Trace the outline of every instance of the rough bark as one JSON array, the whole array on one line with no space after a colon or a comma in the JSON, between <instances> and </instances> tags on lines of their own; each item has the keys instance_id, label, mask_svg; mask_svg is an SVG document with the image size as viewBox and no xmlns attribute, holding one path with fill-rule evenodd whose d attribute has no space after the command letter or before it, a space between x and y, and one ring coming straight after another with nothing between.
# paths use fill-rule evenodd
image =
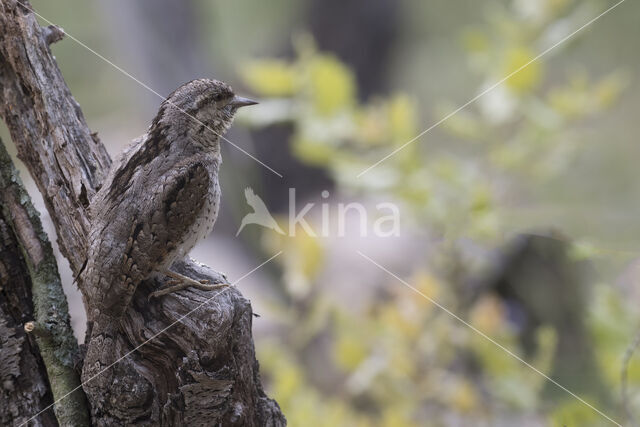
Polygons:
<instances>
[{"instance_id":1,"label":"rough bark","mask_svg":"<svg viewBox=\"0 0 640 427\"><path fill-rule=\"evenodd\" d=\"M16 238L24 265L22 282L29 281L32 301L21 301L25 312L32 315L28 324L34 336L44 363L54 401L65 398L54 406L56 418L61 425L83 426L89 424L89 415L84 394L79 388L80 380L78 373L73 367L78 354L78 346L71 328L66 298L62 286L51 244L43 230L38 213L35 209L1 140L0 141L0 207L5 221ZM27 330L26 323L22 330Z\"/></svg>"},{"instance_id":2,"label":"rough bark","mask_svg":"<svg viewBox=\"0 0 640 427\"><path fill-rule=\"evenodd\" d=\"M267 398L262 389L251 333L252 313L250 303L234 288L230 288L196 310L211 294L197 290L190 290L148 301L147 296L162 283L151 280L140 285L119 327L120 332L110 348L124 359L112 366L105 366L102 375L113 376L112 387L97 395L88 395L89 403L98 399L104 403L105 411L93 412L93 424L100 425L144 424L159 425L285 425L285 420L276 402ZM76 274L82 269L89 226L88 205L110 167L110 160L103 145L88 129L79 106L66 86L47 44L52 29L44 30L38 25L28 3L14 0L0 0L0 114L7 124L19 155L35 179L57 230L59 246ZM174 267L194 278L208 278L213 284L219 274L190 260ZM100 355L88 355L84 363L100 363ZM187 318L180 318L195 309Z\"/></svg>"},{"instance_id":3,"label":"rough bark","mask_svg":"<svg viewBox=\"0 0 640 427\"><path fill-rule=\"evenodd\" d=\"M22 325L33 319L33 308L30 290L31 286L26 264L22 256L16 236L0 209L0 425L9 426L22 424L39 412L43 410L53 402L47 378L45 366L39 353L34 337L26 334ZM46 411L31 425L38 426L58 426L53 411Z\"/></svg>"}]
</instances>

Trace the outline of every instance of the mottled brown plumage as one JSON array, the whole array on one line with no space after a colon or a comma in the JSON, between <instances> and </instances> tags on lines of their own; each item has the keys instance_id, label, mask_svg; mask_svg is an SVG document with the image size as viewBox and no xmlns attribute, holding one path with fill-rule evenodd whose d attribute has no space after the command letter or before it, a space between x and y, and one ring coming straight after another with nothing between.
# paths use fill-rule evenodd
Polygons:
<instances>
[{"instance_id":1,"label":"mottled brown plumage","mask_svg":"<svg viewBox=\"0 0 640 427\"><path fill-rule=\"evenodd\" d=\"M137 287L144 280L154 275L169 276L172 280L169 287L155 291L152 295L158 296L190 286L211 289L227 285L202 283L169 270L174 261L188 254L195 244L211 231L217 216L220 197L218 173L221 162L220 137L230 126L237 108L254 102L234 95L231 87L220 81L202 79L190 82L177 89L163 102L147 133L133 142L110 172L102 187L91 201L91 223L87 261L80 276L92 326L82 373L83 388L92 399L92 414L117 418L149 416L147 406L155 390L150 386L154 381L123 357L126 353L121 336L121 320L130 305ZM125 413L109 396L127 394Z\"/></svg>"},{"instance_id":2,"label":"mottled brown plumage","mask_svg":"<svg viewBox=\"0 0 640 427\"><path fill-rule=\"evenodd\" d=\"M165 274L175 279L172 291L187 286L211 288L216 286L202 284L167 270L175 260L185 256L198 241L210 233L217 217L220 195L218 172L221 163L220 150L220 137L228 128L238 107L254 103L235 96L230 86L220 81L203 79L190 82L177 89L163 102L147 133L133 142L110 173L101 189L91 201L92 220L88 256L86 267L81 275L92 312L87 314L93 322L94 334L106 332L120 317L128 306L138 284L153 274ZM159 295L167 293L162 289L154 294Z\"/></svg>"}]
</instances>

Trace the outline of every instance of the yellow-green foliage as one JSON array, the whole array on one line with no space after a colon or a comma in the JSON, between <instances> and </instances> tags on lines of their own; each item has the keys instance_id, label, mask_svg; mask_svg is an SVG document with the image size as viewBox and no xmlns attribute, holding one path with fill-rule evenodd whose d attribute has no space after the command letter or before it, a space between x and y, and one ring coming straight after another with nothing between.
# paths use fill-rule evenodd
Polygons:
<instances>
[{"instance_id":1,"label":"yellow-green foliage","mask_svg":"<svg viewBox=\"0 0 640 427\"><path fill-rule=\"evenodd\" d=\"M569 165L582 142L580 125L613 105L625 85L625 76L617 72L594 79L578 68L567 72L564 79L549 79L547 59L536 59L560 19L570 19L575 4L569 0L543 0L535 19L505 8L491 8L488 27L466 30L460 42L482 82L477 93L515 72L491 93L441 123L438 141L430 131L361 177L356 176L379 159L402 146L465 102L439 102L428 121L418 111L429 111L410 94L396 93L359 103L354 74L333 55L317 50L308 35L295 39L296 54L293 60L258 59L242 67L246 84L277 112L270 118L245 115L256 126L285 121L293 125L293 151L306 163L328 169L341 189L386 196L408 207L402 214L443 234L447 243L460 235L487 244L502 236L503 218L530 188L544 184ZM336 426L488 425L504 416L518 418L524 414L548 425L605 425L604 419L571 397L553 404L540 400L545 379L429 302L430 297L460 315L465 321L510 349L517 357L523 357L501 301L490 294L467 307L455 292L455 279L442 270L417 266L410 283L429 298L424 298L390 278L386 295L359 303L358 308L324 292L318 276L323 266L324 245L302 232L294 238L267 233L264 242L269 251L284 250L285 255L279 258L288 295L278 308L283 333L256 346L271 391L292 425ZM595 288L588 319L596 354L612 396L618 396L621 358L636 320L619 296L602 285ZM553 329L544 327L537 333L538 351L527 361L548 375L557 338ZM317 384L310 370L328 369L320 375L332 378L330 386ZM321 366L311 365L309 352L326 351ZM640 364L631 365L632 386L640 385ZM451 245L444 244L441 256L452 257ZM586 256L593 254L584 244L579 252Z\"/></svg>"}]
</instances>

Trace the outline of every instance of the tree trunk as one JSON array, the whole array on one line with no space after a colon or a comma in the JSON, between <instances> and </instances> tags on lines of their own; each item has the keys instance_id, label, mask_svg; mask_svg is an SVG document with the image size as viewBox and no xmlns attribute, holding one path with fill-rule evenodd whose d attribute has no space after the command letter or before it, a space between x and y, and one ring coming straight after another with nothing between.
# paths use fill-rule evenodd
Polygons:
<instances>
[{"instance_id":1,"label":"tree trunk","mask_svg":"<svg viewBox=\"0 0 640 427\"><path fill-rule=\"evenodd\" d=\"M119 327L120 332L111 349L123 360L112 366L105 366L103 374L111 387L101 389L100 395L87 395L89 403L101 402L92 406L92 420L95 425L147 424L154 425L286 425L285 420L276 402L266 397L261 385L251 332L252 314L250 303L234 288L229 288L210 301L211 294L203 291L191 290L148 301L146 296L163 283L149 280L140 285ZM90 226L88 206L108 170L111 162L103 145L87 126L80 108L67 87L49 49L48 42L60 38L61 30L54 27L40 28L27 1L0 0L0 114L7 124L21 160L26 164L41 192L55 226L61 251L68 260L75 275L80 272L85 260L86 240ZM173 268L196 279L208 278L214 284L219 274L192 261L183 261ZM100 364L100 355L88 355L84 363Z\"/></svg>"},{"instance_id":2,"label":"tree trunk","mask_svg":"<svg viewBox=\"0 0 640 427\"><path fill-rule=\"evenodd\" d=\"M22 256L16 235L0 209L0 425L6 426L19 425L46 408L53 402L45 367L33 337L25 333L22 325L33 319L33 308L31 296L31 286L26 264ZM58 426L53 411L46 411L31 425L38 426Z\"/></svg>"},{"instance_id":3,"label":"tree trunk","mask_svg":"<svg viewBox=\"0 0 640 427\"><path fill-rule=\"evenodd\" d=\"M51 245L42 227L38 213L35 209L1 140L0 142L0 210L2 214L2 222L6 227L2 254L4 268L0 274L7 298L2 300L7 306L0 317L0 322L6 326L0 332L0 340L9 343L11 336L22 335L25 331L31 332L28 347L31 352L42 356L42 361L37 359L38 369L21 372L22 376L29 378L36 384L47 385L41 389L43 394L50 389L54 399L59 401L53 408L60 425L88 426L89 418L85 397L80 387L80 377L74 366L78 358L78 345L71 329L67 303ZM42 406L38 405L25 412L30 417L21 419L21 424L51 406L51 401ZM13 352L12 346L3 344L0 348L0 359L10 358ZM0 408L0 419L14 417L7 417L14 402L8 402ZM44 363L45 373L40 370L40 362ZM26 361L28 352L19 358ZM33 337L37 346L33 347ZM14 343L25 340L21 338ZM11 366L10 362L3 365Z\"/></svg>"}]
</instances>

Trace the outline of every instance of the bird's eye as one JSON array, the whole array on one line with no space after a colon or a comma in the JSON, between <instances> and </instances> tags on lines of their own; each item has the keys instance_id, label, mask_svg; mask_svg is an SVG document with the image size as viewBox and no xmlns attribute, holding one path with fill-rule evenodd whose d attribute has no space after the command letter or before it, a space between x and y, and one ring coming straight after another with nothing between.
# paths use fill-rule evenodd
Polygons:
<instances>
[{"instance_id":1,"label":"bird's eye","mask_svg":"<svg viewBox=\"0 0 640 427\"><path fill-rule=\"evenodd\" d=\"M214 95L213 100L216 102L221 102L224 97L222 93L218 93Z\"/></svg>"}]
</instances>

